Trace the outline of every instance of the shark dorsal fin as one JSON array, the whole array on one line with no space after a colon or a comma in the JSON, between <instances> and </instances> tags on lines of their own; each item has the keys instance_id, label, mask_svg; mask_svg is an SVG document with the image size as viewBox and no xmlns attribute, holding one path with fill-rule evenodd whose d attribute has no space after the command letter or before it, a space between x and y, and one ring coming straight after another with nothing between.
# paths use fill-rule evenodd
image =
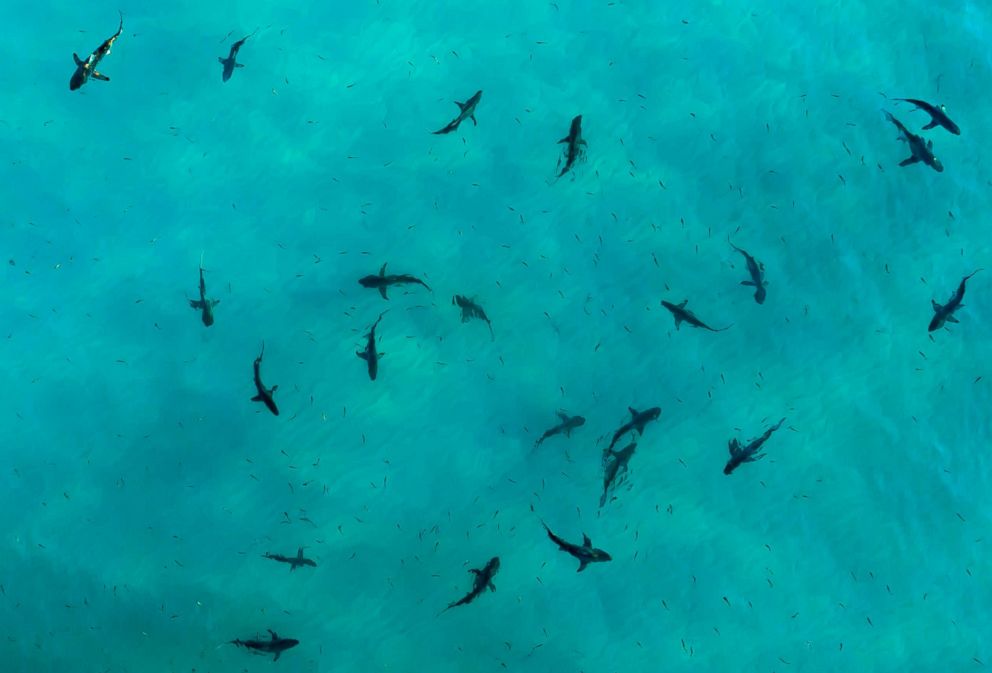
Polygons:
<instances>
[{"instance_id":1,"label":"shark dorsal fin","mask_svg":"<svg viewBox=\"0 0 992 673\"><path fill-rule=\"evenodd\" d=\"M678 303L678 308L685 308L687 304L688 300L683 300L679 305Z\"/></svg>"}]
</instances>

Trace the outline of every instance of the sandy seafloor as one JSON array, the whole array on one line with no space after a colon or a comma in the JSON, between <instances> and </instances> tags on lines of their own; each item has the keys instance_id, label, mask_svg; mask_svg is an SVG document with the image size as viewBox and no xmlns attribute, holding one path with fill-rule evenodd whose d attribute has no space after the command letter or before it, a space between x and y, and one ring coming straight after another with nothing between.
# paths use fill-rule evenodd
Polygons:
<instances>
[{"instance_id":1,"label":"sandy seafloor","mask_svg":"<svg viewBox=\"0 0 992 673\"><path fill-rule=\"evenodd\" d=\"M124 4L125 32L100 68L112 79L69 92L73 50L85 55L118 26L114 3L26 3L6 5L0 55L3 265L0 508L0 668L5 672L460 672L632 673L655 671L971 671L992 664L988 546L991 272L973 277L958 324L929 338L930 301L945 301L964 274L989 267L990 6L976 2L661 3L657 2L455 3L400 2ZM928 117L879 94L945 102L963 135L928 130L946 172L897 165L908 153L881 108L919 132ZM599 512L603 440L636 408L664 408L640 441L626 486ZM768 442L766 460L723 476L729 438L753 438L784 415L787 425ZM581 572L544 537L541 518L569 541L587 534L614 559ZM387 261L391 271L423 274L435 291L393 289L389 303L355 282ZM569 120L581 113L589 153L570 177L552 180ZM270 629L302 642L275 663L224 643ZM471 586L469 572L495 554L503 559L496 592L437 617ZM766 264L767 303L755 304L728 235ZM355 354L368 325L388 306L378 334L385 356L374 384ZM264 382L277 385L278 419L252 402L252 361L265 340ZM206 330L191 307L201 253L218 320ZM659 301L687 299L700 317L727 332L679 329ZM531 449L560 407L588 418L582 430ZM494 343L482 323L460 323L451 295L475 295L494 321ZM432 135L477 88L484 91L476 118L451 135ZM231 81L222 84L217 56L258 26ZM302 546L319 566L293 572L260 556Z\"/></svg>"}]
</instances>

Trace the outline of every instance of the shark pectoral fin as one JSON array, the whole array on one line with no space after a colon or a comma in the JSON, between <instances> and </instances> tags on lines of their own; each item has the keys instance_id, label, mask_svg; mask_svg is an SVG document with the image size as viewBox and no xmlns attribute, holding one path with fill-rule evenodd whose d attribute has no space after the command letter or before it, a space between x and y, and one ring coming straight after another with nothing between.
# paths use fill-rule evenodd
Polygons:
<instances>
[{"instance_id":1,"label":"shark pectoral fin","mask_svg":"<svg viewBox=\"0 0 992 673\"><path fill-rule=\"evenodd\" d=\"M957 323L960 321L952 314L947 316L947 321L953 323Z\"/></svg>"},{"instance_id":2,"label":"shark pectoral fin","mask_svg":"<svg viewBox=\"0 0 992 673\"><path fill-rule=\"evenodd\" d=\"M477 576L481 574L481 570L477 569L471 569L470 567L469 572Z\"/></svg>"},{"instance_id":3,"label":"shark pectoral fin","mask_svg":"<svg viewBox=\"0 0 992 673\"><path fill-rule=\"evenodd\" d=\"M628 410L632 416L637 416L638 412L637 410L632 407L628 407Z\"/></svg>"},{"instance_id":4,"label":"shark pectoral fin","mask_svg":"<svg viewBox=\"0 0 992 673\"><path fill-rule=\"evenodd\" d=\"M581 561L580 559L580 564L576 571L576 572L580 572L584 571L588 564L587 560L582 559Z\"/></svg>"},{"instance_id":5,"label":"shark pectoral fin","mask_svg":"<svg viewBox=\"0 0 992 673\"><path fill-rule=\"evenodd\" d=\"M938 124L936 121L932 121L926 125L922 127L922 130L929 130L938 126Z\"/></svg>"},{"instance_id":6,"label":"shark pectoral fin","mask_svg":"<svg viewBox=\"0 0 992 673\"><path fill-rule=\"evenodd\" d=\"M562 410L560 410L556 412L556 414L562 421L567 421L570 419L569 418L566 412Z\"/></svg>"},{"instance_id":7,"label":"shark pectoral fin","mask_svg":"<svg viewBox=\"0 0 992 673\"><path fill-rule=\"evenodd\" d=\"M456 101L453 102L458 106L460 110L464 111L466 104L462 102Z\"/></svg>"},{"instance_id":8,"label":"shark pectoral fin","mask_svg":"<svg viewBox=\"0 0 992 673\"><path fill-rule=\"evenodd\" d=\"M383 299L388 300L387 290L386 286L379 286L379 291Z\"/></svg>"},{"instance_id":9,"label":"shark pectoral fin","mask_svg":"<svg viewBox=\"0 0 992 673\"><path fill-rule=\"evenodd\" d=\"M76 53L73 53L73 57L74 61L77 66L83 66L85 62L81 59L80 59Z\"/></svg>"},{"instance_id":10,"label":"shark pectoral fin","mask_svg":"<svg viewBox=\"0 0 992 673\"><path fill-rule=\"evenodd\" d=\"M256 402L261 402L264 400L263 399L260 394L251 398L251 401Z\"/></svg>"},{"instance_id":11,"label":"shark pectoral fin","mask_svg":"<svg viewBox=\"0 0 992 673\"><path fill-rule=\"evenodd\" d=\"M470 118L473 122L473 124L477 126L478 124L476 118L474 114L473 113L470 117Z\"/></svg>"},{"instance_id":12,"label":"shark pectoral fin","mask_svg":"<svg viewBox=\"0 0 992 673\"><path fill-rule=\"evenodd\" d=\"M741 281L740 285L747 286L754 286L756 285L753 281L747 280L743 281Z\"/></svg>"},{"instance_id":13,"label":"shark pectoral fin","mask_svg":"<svg viewBox=\"0 0 992 673\"><path fill-rule=\"evenodd\" d=\"M928 140L927 144L927 148L931 150L932 150L933 145L933 141L932 140Z\"/></svg>"},{"instance_id":14,"label":"shark pectoral fin","mask_svg":"<svg viewBox=\"0 0 992 673\"><path fill-rule=\"evenodd\" d=\"M683 321L682 317L676 316L675 319L675 325L677 332L680 328L680 325Z\"/></svg>"},{"instance_id":15,"label":"shark pectoral fin","mask_svg":"<svg viewBox=\"0 0 992 673\"><path fill-rule=\"evenodd\" d=\"M273 660L274 662L279 660L281 655L281 652L276 652Z\"/></svg>"},{"instance_id":16,"label":"shark pectoral fin","mask_svg":"<svg viewBox=\"0 0 992 673\"><path fill-rule=\"evenodd\" d=\"M220 302L222 300L217 299L214 299L210 300L210 306L212 307L217 306Z\"/></svg>"},{"instance_id":17,"label":"shark pectoral fin","mask_svg":"<svg viewBox=\"0 0 992 673\"><path fill-rule=\"evenodd\" d=\"M242 63L235 63L235 68L242 68L246 66Z\"/></svg>"},{"instance_id":18,"label":"shark pectoral fin","mask_svg":"<svg viewBox=\"0 0 992 673\"><path fill-rule=\"evenodd\" d=\"M92 77L97 80L104 81L110 81L110 78L96 71L92 71Z\"/></svg>"},{"instance_id":19,"label":"shark pectoral fin","mask_svg":"<svg viewBox=\"0 0 992 673\"><path fill-rule=\"evenodd\" d=\"M914 164L920 161L920 159L914 156L912 156L902 161L899 165L904 167L910 165Z\"/></svg>"},{"instance_id":20,"label":"shark pectoral fin","mask_svg":"<svg viewBox=\"0 0 992 673\"><path fill-rule=\"evenodd\" d=\"M222 57L218 57L218 62L222 64L222 65L226 65L226 60Z\"/></svg>"},{"instance_id":21,"label":"shark pectoral fin","mask_svg":"<svg viewBox=\"0 0 992 673\"><path fill-rule=\"evenodd\" d=\"M567 136L561 139L562 140L557 141L557 144L568 143L569 141L569 137Z\"/></svg>"},{"instance_id":22,"label":"shark pectoral fin","mask_svg":"<svg viewBox=\"0 0 992 673\"><path fill-rule=\"evenodd\" d=\"M268 392L270 396L275 393L278 389L279 388L278 384L270 388Z\"/></svg>"},{"instance_id":23,"label":"shark pectoral fin","mask_svg":"<svg viewBox=\"0 0 992 673\"><path fill-rule=\"evenodd\" d=\"M942 307L939 303L934 300L931 300L932 305L932 309L935 311L940 311Z\"/></svg>"},{"instance_id":24,"label":"shark pectoral fin","mask_svg":"<svg viewBox=\"0 0 992 673\"><path fill-rule=\"evenodd\" d=\"M587 146L587 141L583 139L580 139L578 142L579 145L583 146Z\"/></svg>"},{"instance_id":25,"label":"shark pectoral fin","mask_svg":"<svg viewBox=\"0 0 992 673\"><path fill-rule=\"evenodd\" d=\"M686 300L684 300L679 304L678 305L679 308L685 308L688 302L687 298Z\"/></svg>"},{"instance_id":26,"label":"shark pectoral fin","mask_svg":"<svg viewBox=\"0 0 992 673\"><path fill-rule=\"evenodd\" d=\"M495 592L496 591L496 587L494 583L491 580L488 584L488 587L491 592Z\"/></svg>"},{"instance_id":27,"label":"shark pectoral fin","mask_svg":"<svg viewBox=\"0 0 992 673\"><path fill-rule=\"evenodd\" d=\"M190 306L195 309L199 309L198 310L203 308L203 304L201 301L197 300L189 300Z\"/></svg>"},{"instance_id":28,"label":"shark pectoral fin","mask_svg":"<svg viewBox=\"0 0 992 673\"><path fill-rule=\"evenodd\" d=\"M362 359L367 361L368 360L368 356L366 352L362 351L363 352L356 352L356 356L357 356Z\"/></svg>"},{"instance_id":29,"label":"shark pectoral fin","mask_svg":"<svg viewBox=\"0 0 992 673\"><path fill-rule=\"evenodd\" d=\"M587 548L591 548L592 544L590 539L584 532L583 537L583 546Z\"/></svg>"}]
</instances>

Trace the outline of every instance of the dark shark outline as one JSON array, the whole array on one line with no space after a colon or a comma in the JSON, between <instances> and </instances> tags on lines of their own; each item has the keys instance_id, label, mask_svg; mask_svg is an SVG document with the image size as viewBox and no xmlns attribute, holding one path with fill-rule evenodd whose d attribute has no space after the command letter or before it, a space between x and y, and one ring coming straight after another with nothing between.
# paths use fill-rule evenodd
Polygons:
<instances>
[{"instance_id":1,"label":"dark shark outline","mask_svg":"<svg viewBox=\"0 0 992 673\"><path fill-rule=\"evenodd\" d=\"M575 572L582 572L591 563L604 562L608 562L612 560L611 555L604 550L593 547L591 539L583 532L583 544L580 546L566 541L555 534L543 520L541 522L547 533L547 536L558 546L559 550L569 554L578 560L580 565Z\"/></svg>"},{"instance_id":2,"label":"dark shark outline","mask_svg":"<svg viewBox=\"0 0 992 673\"><path fill-rule=\"evenodd\" d=\"M883 110L887 119L895 125L902 135L899 139L908 143L912 155L899 163L900 167L905 167L920 162L931 167L937 172L943 172L944 166L932 151L933 145L933 140L925 140L920 136L912 133L897 119L889 112Z\"/></svg>"},{"instance_id":3,"label":"dark shark outline","mask_svg":"<svg viewBox=\"0 0 992 673\"><path fill-rule=\"evenodd\" d=\"M934 311L934 315L929 324L928 328L928 332L933 332L941 328L948 322L955 323L959 322L954 315L956 311L964 306L962 302L965 294L966 282L972 277L984 269L980 268L961 279L958 287L946 304L942 305L932 299L932 307Z\"/></svg>"},{"instance_id":4,"label":"dark shark outline","mask_svg":"<svg viewBox=\"0 0 992 673\"><path fill-rule=\"evenodd\" d=\"M465 102L454 101L461 111L455 118L444 127L431 133L437 135L450 133L456 130L465 119L471 119L476 126L478 125L475 117L475 113L477 106L481 99L482 90L479 90Z\"/></svg>"},{"instance_id":5,"label":"dark shark outline","mask_svg":"<svg viewBox=\"0 0 992 673\"><path fill-rule=\"evenodd\" d=\"M383 317L388 311L381 312L376 321L371 326L368 333L365 335L366 341L366 347L364 351L356 351L356 355L367 362L367 369L370 380L375 381L377 377L379 360L386 354L377 351L375 333L377 326Z\"/></svg>"},{"instance_id":6,"label":"dark shark outline","mask_svg":"<svg viewBox=\"0 0 992 673\"><path fill-rule=\"evenodd\" d=\"M744 256L750 280L741 281L741 286L753 286L755 289L754 298L757 304L763 304L766 297L766 292L765 288L768 284L764 277L764 265L758 261L745 250L735 245L728 235L728 244L735 250Z\"/></svg>"},{"instance_id":7,"label":"dark shark outline","mask_svg":"<svg viewBox=\"0 0 992 673\"><path fill-rule=\"evenodd\" d=\"M584 155L584 149L588 144L582 137L581 127L582 119L581 113L572 119L569 131L567 136L558 141L558 144L566 143L565 153L563 157L565 159L565 163L556 177L561 178L573 168L575 163ZM561 157L558 164L561 165Z\"/></svg>"},{"instance_id":8,"label":"dark shark outline","mask_svg":"<svg viewBox=\"0 0 992 673\"><path fill-rule=\"evenodd\" d=\"M80 59L77 54L73 52L73 58L77 68L70 79L69 88L74 91L80 88L92 78L102 81L110 81L110 78L95 70L103 58L110 54L114 42L122 35L123 27L123 14L119 10L120 22L118 31L103 42L84 60Z\"/></svg>"},{"instance_id":9,"label":"dark shark outline","mask_svg":"<svg viewBox=\"0 0 992 673\"><path fill-rule=\"evenodd\" d=\"M433 294L433 290L424 281L410 274L394 274L386 275L387 262L382 265L378 275L367 275L359 279L358 282L362 287L378 290L383 299L388 300L387 289L389 286L402 284L420 284Z\"/></svg>"},{"instance_id":10,"label":"dark shark outline","mask_svg":"<svg viewBox=\"0 0 992 673\"><path fill-rule=\"evenodd\" d=\"M746 446L742 446L740 442L735 437L728 442L730 457L723 469L724 475L729 475L741 465L745 463L754 462L763 458L765 454L759 452L763 444L769 439L772 434L780 428L786 419L782 418L776 425L769 428L759 437L750 441Z\"/></svg>"},{"instance_id":11,"label":"dark shark outline","mask_svg":"<svg viewBox=\"0 0 992 673\"><path fill-rule=\"evenodd\" d=\"M214 322L213 308L221 302L217 299L207 299L204 276L204 269L202 265L202 258L201 256L199 271L199 300L190 299L189 302L191 307L200 311L203 324L207 327L213 326Z\"/></svg>"},{"instance_id":12,"label":"dark shark outline","mask_svg":"<svg viewBox=\"0 0 992 673\"><path fill-rule=\"evenodd\" d=\"M561 419L560 423L547 430L539 437L535 443L534 448L538 448L546 439L559 434L564 434L566 438L570 437L571 431L584 425L586 420L583 416L569 416L564 410L557 410L557 416Z\"/></svg>"},{"instance_id":13,"label":"dark shark outline","mask_svg":"<svg viewBox=\"0 0 992 673\"><path fill-rule=\"evenodd\" d=\"M300 546L298 549L296 556L286 556L279 554L274 554L267 552L262 557L277 562L289 564L291 572L295 571L298 567L302 567L306 566L313 567L317 566L316 562L303 556L304 547Z\"/></svg>"},{"instance_id":14,"label":"dark shark outline","mask_svg":"<svg viewBox=\"0 0 992 673\"><path fill-rule=\"evenodd\" d=\"M278 661L282 653L290 649L299 645L299 640L288 638L280 638L273 630L267 629L270 636L270 640L252 639L245 640L237 639L230 641L230 644L250 650L254 654L274 654L274 661Z\"/></svg>"},{"instance_id":15,"label":"dark shark outline","mask_svg":"<svg viewBox=\"0 0 992 673\"><path fill-rule=\"evenodd\" d=\"M923 111L930 115L931 121L921 129L928 130L939 126L951 133L955 135L961 135L960 129L956 123L952 121L946 113L946 106L942 105L936 106L922 100L909 98L894 98L890 100L907 102L915 106L915 108Z\"/></svg>"},{"instance_id":16,"label":"dark shark outline","mask_svg":"<svg viewBox=\"0 0 992 673\"><path fill-rule=\"evenodd\" d=\"M470 568L468 571L474 575L473 583L473 587L467 594L457 601L450 603L439 615L453 608L471 603L477 598L488 590L492 592L496 592L496 588L493 579L500 569L501 563L498 556L494 556L488 561L484 567L480 569Z\"/></svg>"},{"instance_id":17,"label":"dark shark outline","mask_svg":"<svg viewBox=\"0 0 992 673\"><path fill-rule=\"evenodd\" d=\"M611 492L624 483L631 459L636 450L637 442L633 441L618 452L610 447L604 451L603 459L604 479L603 492L599 504L600 508L604 507Z\"/></svg>"},{"instance_id":18,"label":"dark shark outline","mask_svg":"<svg viewBox=\"0 0 992 673\"><path fill-rule=\"evenodd\" d=\"M632 419L620 427L614 434L610 444L606 450L607 452L611 451L622 436L633 430L637 432L638 436L642 436L645 428L647 424L660 418L662 411L661 407L653 407L641 412L638 411L632 407L627 407Z\"/></svg>"},{"instance_id":19,"label":"dark shark outline","mask_svg":"<svg viewBox=\"0 0 992 673\"><path fill-rule=\"evenodd\" d=\"M674 317L676 330L678 331L682 322L684 322L694 327L704 329L713 332L720 332L725 331L732 327L733 323L722 328L716 329L711 327L702 321L693 313L686 308L688 301L687 299L678 304L674 304L665 300L661 300L661 305L670 311Z\"/></svg>"},{"instance_id":20,"label":"dark shark outline","mask_svg":"<svg viewBox=\"0 0 992 673\"><path fill-rule=\"evenodd\" d=\"M461 310L461 322L464 323L474 318L482 320L486 322L491 333L491 340L494 341L495 339L492 323L482 307L473 300L461 295L453 295L452 304L458 306Z\"/></svg>"},{"instance_id":21,"label":"dark shark outline","mask_svg":"<svg viewBox=\"0 0 992 673\"><path fill-rule=\"evenodd\" d=\"M236 59L241 47L245 44L246 41L257 33L258 27L256 30L237 41L233 43L229 50L229 54L227 58L222 57L218 57L218 61L223 65L222 76L222 81L227 82L231 77L236 68L243 68L244 64L236 62Z\"/></svg>"},{"instance_id":22,"label":"dark shark outline","mask_svg":"<svg viewBox=\"0 0 992 673\"><path fill-rule=\"evenodd\" d=\"M278 408L274 400L273 395L278 389L278 384L272 387L267 389L261 380L260 369L264 354L264 341L263 341L260 353L254 361L254 384L258 393L250 401L264 403L273 415L278 416L279 412Z\"/></svg>"}]
</instances>

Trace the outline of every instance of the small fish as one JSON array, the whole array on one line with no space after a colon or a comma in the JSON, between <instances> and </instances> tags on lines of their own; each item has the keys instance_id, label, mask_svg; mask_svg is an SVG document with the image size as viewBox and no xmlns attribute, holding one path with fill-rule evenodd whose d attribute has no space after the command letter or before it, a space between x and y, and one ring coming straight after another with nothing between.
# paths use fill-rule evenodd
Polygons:
<instances>
[{"instance_id":1,"label":"small fish","mask_svg":"<svg viewBox=\"0 0 992 673\"><path fill-rule=\"evenodd\" d=\"M206 298L205 289L204 270L202 264L202 256L199 271L199 290L200 300L188 300L191 307L200 311L203 324L208 327L214 324L213 308L220 303L220 300L210 299Z\"/></svg>"},{"instance_id":2,"label":"small fish","mask_svg":"<svg viewBox=\"0 0 992 673\"><path fill-rule=\"evenodd\" d=\"M939 173L945 169L942 164L932 151L933 142L924 140L921 136L911 133L906 127L889 112L884 111L887 119L895 125L902 135L899 139L907 142L912 155L898 164L903 167L919 162L929 166Z\"/></svg>"},{"instance_id":3,"label":"small fish","mask_svg":"<svg viewBox=\"0 0 992 673\"><path fill-rule=\"evenodd\" d=\"M764 279L764 265L753 258L749 253L733 244L728 236L728 242L732 248L744 256L750 280L741 281L741 285L746 286L753 286L755 289L754 299L759 304L763 304L766 297L766 289L767 283Z\"/></svg>"},{"instance_id":4,"label":"small fish","mask_svg":"<svg viewBox=\"0 0 992 673\"><path fill-rule=\"evenodd\" d=\"M455 104L460 108L460 112L455 119L450 122L443 128L433 132L433 134L446 134L455 131L465 119L471 119L476 126L477 122L475 115L476 108L481 98L482 92L480 89L467 101L463 103L455 100Z\"/></svg>"},{"instance_id":5,"label":"small fish","mask_svg":"<svg viewBox=\"0 0 992 673\"><path fill-rule=\"evenodd\" d=\"M771 427L760 437L749 442L746 446L742 446L735 437L728 442L730 457L723 470L724 475L729 475L738 467L743 463L754 462L764 457L765 453L758 453L762 446L775 431L779 429L786 419L782 418L776 425Z\"/></svg>"},{"instance_id":6,"label":"small fish","mask_svg":"<svg viewBox=\"0 0 992 673\"><path fill-rule=\"evenodd\" d=\"M103 58L110 54L112 46L122 33L123 29L123 16L120 12L120 23L118 31L112 36L108 38L84 60L80 59L77 54L73 52L73 58L77 68L70 79L69 88L74 91L80 89L91 77L103 81L109 81L109 78L96 70Z\"/></svg>"},{"instance_id":7,"label":"small fish","mask_svg":"<svg viewBox=\"0 0 992 673\"><path fill-rule=\"evenodd\" d=\"M482 569L468 569L474 576L473 587L464 597L448 605L442 613L452 608L468 604L472 602L487 590L495 592L496 588L493 582L494 577L500 569L500 561L499 557L492 557Z\"/></svg>"},{"instance_id":8,"label":"small fish","mask_svg":"<svg viewBox=\"0 0 992 673\"><path fill-rule=\"evenodd\" d=\"M631 415L631 420L626 423L615 432L607 451L611 451L622 436L633 430L637 432L638 435L642 435L647 423L657 420L659 418L662 411L660 407L654 407L641 412L637 411L632 406L627 409Z\"/></svg>"},{"instance_id":9,"label":"small fish","mask_svg":"<svg viewBox=\"0 0 992 673\"><path fill-rule=\"evenodd\" d=\"M947 303L942 305L932 299L932 307L934 311L934 315L929 324L928 331L933 332L944 326L946 322L956 323L959 322L953 314L959 309L965 305L962 303L965 292L967 280L983 269L978 269L962 279L958 287Z\"/></svg>"},{"instance_id":10,"label":"small fish","mask_svg":"<svg viewBox=\"0 0 992 673\"><path fill-rule=\"evenodd\" d=\"M940 126L955 135L960 135L960 127L950 119L946 113L946 107L943 105L936 106L918 99L900 98L893 99L894 100L907 102L913 104L916 108L924 111L931 116L931 122L921 128L925 131Z\"/></svg>"},{"instance_id":11,"label":"small fish","mask_svg":"<svg viewBox=\"0 0 992 673\"><path fill-rule=\"evenodd\" d=\"M623 483L631 459L636 449L636 442L631 442L628 446L618 451L608 448L604 453L604 482L603 491L600 502L600 507L605 506L610 491Z\"/></svg>"},{"instance_id":12,"label":"small fish","mask_svg":"<svg viewBox=\"0 0 992 673\"><path fill-rule=\"evenodd\" d=\"M377 326L386 312L382 312L372 325L369 331L366 335L366 346L365 350L356 352L356 355L367 362L368 373L371 380L375 381L377 377L379 359L386 354L377 352L375 331Z\"/></svg>"},{"instance_id":13,"label":"small fish","mask_svg":"<svg viewBox=\"0 0 992 673\"><path fill-rule=\"evenodd\" d=\"M582 115L578 115L571 120L569 134L557 142L561 144L565 142L566 146L564 155L565 163L557 177L560 178L572 169L576 161L582 158L587 143L582 137L581 127L582 119Z\"/></svg>"},{"instance_id":14,"label":"small fish","mask_svg":"<svg viewBox=\"0 0 992 673\"><path fill-rule=\"evenodd\" d=\"M455 295L451 303L458 306L461 310L461 321L464 323L474 318L485 321L489 327L491 334L491 340L494 340L494 334L492 325L490 320L481 306L472 300L462 295Z\"/></svg>"},{"instance_id":15,"label":"small fish","mask_svg":"<svg viewBox=\"0 0 992 673\"><path fill-rule=\"evenodd\" d=\"M421 285L432 292L431 288L422 280L414 276L408 274L390 275L386 275L387 264L383 264L378 275L367 275L359 279L358 283L365 288L373 288L378 289L383 299L388 300L387 289L389 286L402 284L417 284Z\"/></svg>"},{"instance_id":16,"label":"small fish","mask_svg":"<svg viewBox=\"0 0 992 673\"><path fill-rule=\"evenodd\" d=\"M260 354L254 361L254 384L258 393L250 400L256 402L263 402L273 415L279 416L279 411L273 397L279 385L267 389L261 381L260 372L260 367L264 354L264 343L263 341Z\"/></svg>"},{"instance_id":17,"label":"small fish","mask_svg":"<svg viewBox=\"0 0 992 673\"><path fill-rule=\"evenodd\" d=\"M563 411L559 410L557 414L561 422L543 433L541 437L535 442L535 448L541 445L546 439L558 434L564 434L566 438L570 436L571 431L585 424L585 418L581 416L570 416Z\"/></svg>"},{"instance_id":18,"label":"small fish","mask_svg":"<svg viewBox=\"0 0 992 673\"><path fill-rule=\"evenodd\" d=\"M569 554L579 561L579 566L576 572L582 572L590 563L603 562L608 562L613 559L608 553L603 550L593 547L590 539L587 535L583 534L583 543L581 546L567 542L552 532L550 528L542 521L544 527L549 538L558 546L560 550Z\"/></svg>"},{"instance_id":19,"label":"small fish","mask_svg":"<svg viewBox=\"0 0 992 673\"><path fill-rule=\"evenodd\" d=\"M673 315L677 331L683 321L694 327L700 328L714 332L725 331L734 325L732 324L720 329L715 329L709 326L696 317L693 313L686 308L687 300L683 300L681 303L677 304L662 300L661 305L670 311Z\"/></svg>"},{"instance_id":20,"label":"small fish","mask_svg":"<svg viewBox=\"0 0 992 673\"><path fill-rule=\"evenodd\" d=\"M256 639L251 639L245 640L237 639L229 642L230 643L248 650L255 654L274 654L273 661L278 661L283 652L299 645L299 641L295 639L285 638L281 638L273 631L269 628L270 640Z\"/></svg>"},{"instance_id":21,"label":"small fish","mask_svg":"<svg viewBox=\"0 0 992 673\"><path fill-rule=\"evenodd\" d=\"M229 80L233 74L235 68L242 68L245 64L238 63L236 59L240 49L248 39L254 35L257 30L256 31L233 43L231 47L227 58L222 57L218 57L218 61L222 64L222 80L225 82Z\"/></svg>"},{"instance_id":22,"label":"small fish","mask_svg":"<svg viewBox=\"0 0 992 673\"><path fill-rule=\"evenodd\" d=\"M289 564L291 572L296 570L299 567L307 566L316 567L316 562L303 556L304 547L299 547L296 556L286 556L279 554L273 554L266 552L262 557L279 562Z\"/></svg>"}]
</instances>

